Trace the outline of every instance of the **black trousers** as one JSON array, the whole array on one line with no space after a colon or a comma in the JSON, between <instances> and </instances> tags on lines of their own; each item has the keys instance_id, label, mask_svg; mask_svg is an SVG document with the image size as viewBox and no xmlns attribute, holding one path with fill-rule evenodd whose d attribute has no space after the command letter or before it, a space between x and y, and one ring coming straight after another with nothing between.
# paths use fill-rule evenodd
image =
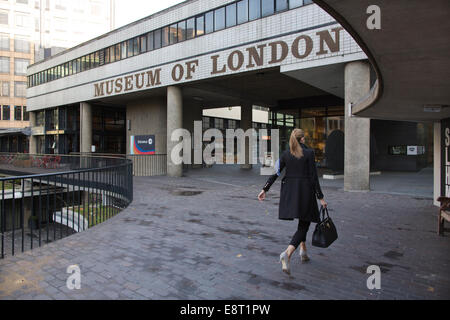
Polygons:
<instances>
[{"instance_id":1,"label":"black trousers","mask_svg":"<svg viewBox=\"0 0 450 320\"><path fill-rule=\"evenodd\" d=\"M311 223L312 222L308 222L299 220L298 230L297 231L293 237L291 243L289 243L297 249L300 245L302 242L306 242L307 233L308 233Z\"/></svg>"}]
</instances>

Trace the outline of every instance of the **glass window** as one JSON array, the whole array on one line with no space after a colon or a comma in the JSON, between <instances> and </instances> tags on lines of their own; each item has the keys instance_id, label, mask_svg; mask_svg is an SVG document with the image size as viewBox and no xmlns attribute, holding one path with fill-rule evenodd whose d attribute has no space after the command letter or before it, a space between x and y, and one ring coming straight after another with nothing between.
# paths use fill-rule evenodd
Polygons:
<instances>
[{"instance_id":1,"label":"glass window","mask_svg":"<svg viewBox=\"0 0 450 320\"><path fill-rule=\"evenodd\" d=\"M154 36L153 32L150 32L147 36L147 50L150 51L154 50Z\"/></svg>"},{"instance_id":2,"label":"glass window","mask_svg":"<svg viewBox=\"0 0 450 320\"><path fill-rule=\"evenodd\" d=\"M16 38L14 41L15 44L13 45L16 47L13 49L17 52L30 53L30 41L27 39Z\"/></svg>"},{"instance_id":3,"label":"glass window","mask_svg":"<svg viewBox=\"0 0 450 320\"><path fill-rule=\"evenodd\" d=\"M312 4L314 2L311 0L304 0L304 5Z\"/></svg>"},{"instance_id":4,"label":"glass window","mask_svg":"<svg viewBox=\"0 0 450 320\"><path fill-rule=\"evenodd\" d=\"M23 106L23 121L29 121L29 112L27 112L27 107L25 106Z\"/></svg>"},{"instance_id":5,"label":"glass window","mask_svg":"<svg viewBox=\"0 0 450 320\"><path fill-rule=\"evenodd\" d=\"M26 82L18 81L16 81L15 84L15 97L24 98L26 97Z\"/></svg>"},{"instance_id":6,"label":"glass window","mask_svg":"<svg viewBox=\"0 0 450 320\"><path fill-rule=\"evenodd\" d=\"M121 51L120 58L121 59L125 59L127 56L127 42L125 41L120 44L121 46L120 53Z\"/></svg>"},{"instance_id":7,"label":"glass window","mask_svg":"<svg viewBox=\"0 0 450 320\"><path fill-rule=\"evenodd\" d=\"M225 28L225 8L219 8L221 9L216 9L214 12L214 31L216 31L221 30Z\"/></svg>"},{"instance_id":8,"label":"glass window","mask_svg":"<svg viewBox=\"0 0 450 320\"><path fill-rule=\"evenodd\" d=\"M21 121L22 119L22 107L20 106L15 106L14 109L14 120L17 121Z\"/></svg>"},{"instance_id":9,"label":"glass window","mask_svg":"<svg viewBox=\"0 0 450 320\"><path fill-rule=\"evenodd\" d=\"M169 42L170 44L174 44L178 42L178 37L177 24L174 24L169 27Z\"/></svg>"},{"instance_id":10,"label":"glass window","mask_svg":"<svg viewBox=\"0 0 450 320\"><path fill-rule=\"evenodd\" d=\"M115 61L119 61L121 58L121 46L120 44L116 44L115 47L115 59L114 59ZM113 62L113 58L112 61Z\"/></svg>"},{"instance_id":11,"label":"glass window","mask_svg":"<svg viewBox=\"0 0 450 320\"><path fill-rule=\"evenodd\" d=\"M157 49L161 48L162 44L162 30L160 29L155 31L154 32L154 49Z\"/></svg>"},{"instance_id":12,"label":"glass window","mask_svg":"<svg viewBox=\"0 0 450 320\"><path fill-rule=\"evenodd\" d=\"M166 27L162 29L162 47L164 47L168 45L169 45L169 27Z\"/></svg>"},{"instance_id":13,"label":"glass window","mask_svg":"<svg viewBox=\"0 0 450 320\"><path fill-rule=\"evenodd\" d=\"M178 23L178 41L180 42L186 40L186 21L181 21L183 22Z\"/></svg>"},{"instance_id":14,"label":"glass window","mask_svg":"<svg viewBox=\"0 0 450 320\"><path fill-rule=\"evenodd\" d=\"M272 0L263 0L261 1L262 7L261 6L262 17L268 16L274 14L275 9L274 6L274 1Z\"/></svg>"},{"instance_id":15,"label":"glass window","mask_svg":"<svg viewBox=\"0 0 450 320\"><path fill-rule=\"evenodd\" d=\"M203 15L196 18L196 35L199 36L203 35L205 32L205 28L204 17Z\"/></svg>"},{"instance_id":16,"label":"glass window","mask_svg":"<svg viewBox=\"0 0 450 320\"><path fill-rule=\"evenodd\" d=\"M134 54L134 50L133 41L132 39L127 41L127 55L125 56L129 57L132 57Z\"/></svg>"},{"instance_id":17,"label":"glass window","mask_svg":"<svg viewBox=\"0 0 450 320\"><path fill-rule=\"evenodd\" d=\"M78 58L76 61L76 73L79 73L81 69L81 58Z\"/></svg>"},{"instance_id":18,"label":"glass window","mask_svg":"<svg viewBox=\"0 0 450 320\"><path fill-rule=\"evenodd\" d=\"M92 67L97 68L100 64L100 52L98 51L94 53L94 66Z\"/></svg>"},{"instance_id":19,"label":"glass window","mask_svg":"<svg viewBox=\"0 0 450 320\"><path fill-rule=\"evenodd\" d=\"M261 17L261 4L260 0L249 0L249 19L250 21L258 19Z\"/></svg>"},{"instance_id":20,"label":"glass window","mask_svg":"<svg viewBox=\"0 0 450 320\"><path fill-rule=\"evenodd\" d=\"M86 64L86 56L85 56L81 58L81 65L79 69L79 72L83 72L85 70ZM52 76L51 77L52 79Z\"/></svg>"},{"instance_id":21,"label":"glass window","mask_svg":"<svg viewBox=\"0 0 450 320\"><path fill-rule=\"evenodd\" d=\"M242 0L237 3L237 23L240 24L247 22L249 18L248 11L248 0Z\"/></svg>"},{"instance_id":22,"label":"glass window","mask_svg":"<svg viewBox=\"0 0 450 320\"><path fill-rule=\"evenodd\" d=\"M2 81L1 84L0 88L1 92L0 96L7 97L11 96L10 95L10 88L9 81Z\"/></svg>"},{"instance_id":23,"label":"glass window","mask_svg":"<svg viewBox=\"0 0 450 320\"><path fill-rule=\"evenodd\" d=\"M69 75L73 75L74 71L74 66L75 62L73 61L71 61L67 64L69 64Z\"/></svg>"},{"instance_id":24,"label":"glass window","mask_svg":"<svg viewBox=\"0 0 450 320\"><path fill-rule=\"evenodd\" d=\"M135 37L133 40L133 55L138 55L140 52L140 40L139 42L140 38L139 37Z\"/></svg>"},{"instance_id":25,"label":"glass window","mask_svg":"<svg viewBox=\"0 0 450 320\"><path fill-rule=\"evenodd\" d=\"M5 73L9 74L10 72L10 58L8 57L0 57L0 73Z\"/></svg>"},{"instance_id":26,"label":"glass window","mask_svg":"<svg viewBox=\"0 0 450 320\"><path fill-rule=\"evenodd\" d=\"M95 54L93 53L89 55L88 67L89 69L94 68L95 62Z\"/></svg>"},{"instance_id":27,"label":"glass window","mask_svg":"<svg viewBox=\"0 0 450 320\"><path fill-rule=\"evenodd\" d=\"M303 5L303 0L289 0L289 7L290 9L299 7Z\"/></svg>"},{"instance_id":28,"label":"glass window","mask_svg":"<svg viewBox=\"0 0 450 320\"><path fill-rule=\"evenodd\" d=\"M214 12L212 11L205 14L205 32L206 34L210 33L214 31Z\"/></svg>"},{"instance_id":29,"label":"glass window","mask_svg":"<svg viewBox=\"0 0 450 320\"><path fill-rule=\"evenodd\" d=\"M288 9L288 0L276 0L276 11L278 12L283 11Z\"/></svg>"},{"instance_id":30,"label":"glass window","mask_svg":"<svg viewBox=\"0 0 450 320\"><path fill-rule=\"evenodd\" d=\"M192 18L187 20L186 29L186 39L191 39L195 37L195 18Z\"/></svg>"},{"instance_id":31,"label":"glass window","mask_svg":"<svg viewBox=\"0 0 450 320\"><path fill-rule=\"evenodd\" d=\"M2 116L2 120L10 120L10 106L8 105L4 105L3 108Z\"/></svg>"},{"instance_id":32,"label":"glass window","mask_svg":"<svg viewBox=\"0 0 450 320\"><path fill-rule=\"evenodd\" d=\"M236 3L229 5L226 8L226 25L227 29L229 27L235 26L237 22L236 13Z\"/></svg>"},{"instance_id":33,"label":"glass window","mask_svg":"<svg viewBox=\"0 0 450 320\"><path fill-rule=\"evenodd\" d=\"M111 61L111 56L110 52L111 54L110 48L106 48L108 49L105 49L104 58L105 64L109 64Z\"/></svg>"},{"instance_id":34,"label":"glass window","mask_svg":"<svg viewBox=\"0 0 450 320\"><path fill-rule=\"evenodd\" d=\"M9 51L10 49L10 39L9 34L0 33L0 50L5 51Z\"/></svg>"},{"instance_id":35,"label":"glass window","mask_svg":"<svg viewBox=\"0 0 450 320\"><path fill-rule=\"evenodd\" d=\"M147 51L147 36L141 36L140 39L140 53L143 53Z\"/></svg>"},{"instance_id":36,"label":"glass window","mask_svg":"<svg viewBox=\"0 0 450 320\"><path fill-rule=\"evenodd\" d=\"M26 75L27 71L27 68L30 63L30 60L26 59L22 59L16 58L14 59L15 75L22 75L20 76Z\"/></svg>"},{"instance_id":37,"label":"glass window","mask_svg":"<svg viewBox=\"0 0 450 320\"><path fill-rule=\"evenodd\" d=\"M110 63L115 62L116 55L115 52L115 46L111 46L105 50L105 61L106 63ZM108 56L108 62L106 59Z\"/></svg>"},{"instance_id":38,"label":"glass window","mask_svg":"<svg viewBox=\"0 0 450 320\"><path fill-rule=\"evenodd\" d=\"M208 117L203 117L203 130L208 130L210 127L210 118Z\"/></svg>"}]
</instances>

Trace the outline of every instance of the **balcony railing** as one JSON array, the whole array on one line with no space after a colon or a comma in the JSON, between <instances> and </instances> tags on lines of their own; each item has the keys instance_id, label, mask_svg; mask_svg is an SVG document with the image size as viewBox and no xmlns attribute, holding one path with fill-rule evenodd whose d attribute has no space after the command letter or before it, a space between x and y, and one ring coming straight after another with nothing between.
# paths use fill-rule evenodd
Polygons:
<instances>
[{"instance_id":1,"label":"balcony railing","mask_svg":"<svg viewBox=\"0 0 450 320\"><path fill-rule=\"evenodd\" d=\"M107 157L46 155L0 154L0 225L1 247L0 258L33 249L96 226L114 216L129 205L133 199L133 166L131 161L123 158Z\"/></svg>"}]
</instances>

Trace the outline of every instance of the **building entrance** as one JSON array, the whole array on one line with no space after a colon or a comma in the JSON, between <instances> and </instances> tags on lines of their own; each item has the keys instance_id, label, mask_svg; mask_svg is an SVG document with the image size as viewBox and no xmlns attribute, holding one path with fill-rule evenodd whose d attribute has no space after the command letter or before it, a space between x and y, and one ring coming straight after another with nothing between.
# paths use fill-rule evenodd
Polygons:
<instances>
[{"instance_id":1,"label":"building entrance","mask_svg":"<svg viewBox=\"0 0 450 320\"><path fill-rule=\"evenodd\" d=\"M326 144L329 137L337 131L343 136L345 129L344 107L325 107L297 108L281 109L275 108L271 109L269 120L269 124L271 128L280 130L280 152L283 152L289 148L289 141L291 133L295 128L299 128L305 130L306 141L306 145L315 150L317 165L320 167L328 167L327 160L325 155L326 149ZM342 156L344 146L342 143Z\"/></svg>"}]
</instances>

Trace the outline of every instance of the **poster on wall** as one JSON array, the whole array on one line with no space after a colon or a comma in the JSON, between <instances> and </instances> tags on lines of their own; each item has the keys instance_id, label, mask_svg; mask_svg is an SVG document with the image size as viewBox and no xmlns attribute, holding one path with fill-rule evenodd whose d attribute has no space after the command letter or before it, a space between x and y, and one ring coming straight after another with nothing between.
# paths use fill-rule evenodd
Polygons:
<instances>
[{"instance_id":1,"label":"poster on wall","mask_svg":"<svg viewBox=\"0 0 450 320\"><path fill-rule=\"evenodd\" d=\"M156 151L155 144L155 136L153 135L147 135L143 136L131 136L131 141L130 139L131 145L131 154L134 155L155 155Z\"/></svg>"}]
</instances>

